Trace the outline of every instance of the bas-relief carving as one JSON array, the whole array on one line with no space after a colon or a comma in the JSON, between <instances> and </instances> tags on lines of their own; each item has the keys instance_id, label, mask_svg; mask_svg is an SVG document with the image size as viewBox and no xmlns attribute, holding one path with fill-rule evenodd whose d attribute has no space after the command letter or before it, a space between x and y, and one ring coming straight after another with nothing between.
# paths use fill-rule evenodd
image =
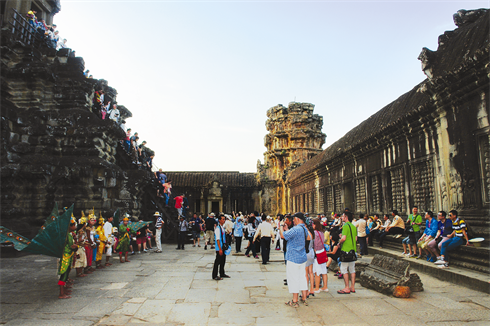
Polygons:
<instances>
[{"instance_id":1,"label":"bas-relief carving","mask_svg":"<svg viewBox=\"0 0 490 326\"><path fill-rule=\"evenodd\" d=\"M209 189L209 193L211 196L220 197L222 196L222 189L220 187L218 182L214 181L212 184L212 188Z\"/></svg>"}]
</instances>

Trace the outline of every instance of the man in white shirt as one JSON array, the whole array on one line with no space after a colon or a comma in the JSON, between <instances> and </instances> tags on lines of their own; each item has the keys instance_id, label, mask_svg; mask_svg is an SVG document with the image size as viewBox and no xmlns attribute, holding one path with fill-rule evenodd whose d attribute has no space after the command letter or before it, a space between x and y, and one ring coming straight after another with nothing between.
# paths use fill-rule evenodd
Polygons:
<instances>
[{"instance_id":1,"label":"man in white shirt","mask_svg":"<svg viewBox=\"0 0 490 326\"><path fill-rule=\"evenodd\" d=\"M271 223L267 222L265 214L262 218L262 221L257 228L254 238L254 243L259 235L260 237L260 241L262 261L264 265L269 261L271 240L272 242L274 238L274 231Z\"/></svg>"},{"instance_id":2,"label":"man in white shirt","mask_svg":"<svg viewBox=\"0 0 490 326\"><path fill-rule=\"evenodd\" d=\"M113 228L112 221L113 223L113 216L110 216L105 223L103 227L104 231L105 234L107 238L106 249L106 261L105 266L109 266L112 265L109 261L109 260L112 255L112 247L114 243Z\"/></svg>"}]
</instances>

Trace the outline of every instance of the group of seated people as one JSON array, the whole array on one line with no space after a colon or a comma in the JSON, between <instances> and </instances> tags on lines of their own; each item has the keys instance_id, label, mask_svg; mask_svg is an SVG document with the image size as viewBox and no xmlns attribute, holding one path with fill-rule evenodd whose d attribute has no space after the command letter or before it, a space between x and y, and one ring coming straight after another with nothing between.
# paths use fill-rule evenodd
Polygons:
<instances>
[{"instance_id":1,"label":"group of seated people","mask_svg":"<svg viewBox=\"0 0 490 326\"><path fill-rule=\"evenodd\" d=\"M470 245L467 229L467 224L463 219L458 217L458 212L455 210L450 210L449 215L444 211L439 211L436 216L431 210L424 213L424 219L418 212L418 207L414 206L411 213L405 222L398 214L398 210L391 211L392 221L387 213L383 217L383 221L380 220L379 215L369 216L366 214L360 214L359 219L354 219L353 224L358 228L358 241L360 245L360 255L368 255L368 246L373 246L373 240L376 239L379 243L379 247L383 249L383 244L386 236L392 235L396 238L400 238L405 235L402 241L404 250L401 255L408 258L423 259L425 254L426 261L434 263L440 266L440 268L448 268L448 252L456 249L463 244ZM340 218L337 214L333 214L333 220L328 226L333 238L335 233L341 232L342 226L342 222ZM423 225L426 228L422 231Z\"/></svg>"},{"instance_id":2,"label":"group of seated people","mask_svg":"<svg viewBox=\"0 0 490 326\"><path fill-rule=\"evenodd\" d=\"M57 26L55 24L51 25L47 25L44 19L38 20L36 16L36 10L31 10L25 15L31 27L34 32L39 34L43 40L45 40L47 45L52 48L56 48L58 50L66 47L67 39L61 39L59 35L59 31L55 29Z\"/></svg>"}]
</instances>

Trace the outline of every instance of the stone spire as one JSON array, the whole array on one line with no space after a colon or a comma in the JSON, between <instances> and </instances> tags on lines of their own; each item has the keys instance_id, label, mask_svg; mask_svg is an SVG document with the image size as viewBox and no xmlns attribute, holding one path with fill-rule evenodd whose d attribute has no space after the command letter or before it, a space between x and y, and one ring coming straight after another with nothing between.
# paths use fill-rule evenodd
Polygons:
<instances>
[{"instance_id":1,"label":"stone spire","mask_svg":"<svg viewBox=\"0 0 490 326\"><path fill-rule=\"evenodd\" d=\"M265 145L267 150L264 154L264 159L263 172L269 180L276 180L285 179L288 171L302 164L314 156L322 151L322 146L325 142L326 135L322 133L323 117L313 113L314 105L309 103L304 103L290 102L287 108L280 104L271 108L267 112L268 119L266 122L266 127L269 132L265 137Z\"/></svg>"}]
</instances>

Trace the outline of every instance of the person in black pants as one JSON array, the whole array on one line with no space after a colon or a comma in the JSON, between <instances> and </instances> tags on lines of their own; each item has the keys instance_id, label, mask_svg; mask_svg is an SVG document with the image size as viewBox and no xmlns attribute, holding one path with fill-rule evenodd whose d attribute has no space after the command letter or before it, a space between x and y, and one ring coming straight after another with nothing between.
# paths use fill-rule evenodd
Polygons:
<instances>
[{"instance_id":1,"label":"person in black pants","mask_svg":"<svg viewBox=\"0 0 490 326\"><path fill-rule=\"evenodd\" d=\"M185 238L187 231L188 223L184 218L183 216L180 216L180 219L178 229L178 247L175 249L179 250L180 249L185 250L184 246L185 242Z\"/></svg>"},{"instance_id":2,"label":"person in black pants","mask_svg":"<svg viewBox=\"0 0 490 326\"><path fill-rule=\"evenodd\" d=\"M224 278L231 278L227 275L225 273L224 267L226 263L226 256L223 249L223 244L227 243L226 242L225 237L225 231L223 226L225 222L225 217L222 213L219 217L219 225L216 227L214 237L215 235L216 249L216 257L214 263L212 274L212 278L215 280L221 280ZM218 278L218 268L220 276Z\"/></svg>"}]
</instances>

